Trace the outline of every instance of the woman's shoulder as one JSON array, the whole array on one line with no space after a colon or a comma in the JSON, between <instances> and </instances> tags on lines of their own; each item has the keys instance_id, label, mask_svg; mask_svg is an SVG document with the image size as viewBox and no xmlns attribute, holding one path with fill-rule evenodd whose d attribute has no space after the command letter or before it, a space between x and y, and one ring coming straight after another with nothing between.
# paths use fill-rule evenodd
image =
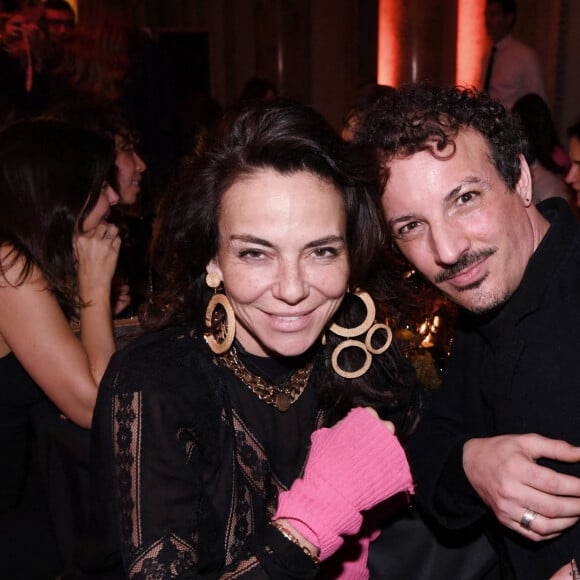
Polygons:
<instances>
[{"instance_id":1,"label":"woman's shoulder","mask_svg":"<svg viewBox=\"0 0 580 580\"><path fill-rule=\"evenodd\" d=\"M22 253L14 246L8 242L0 243L0 287L7 285L13 287L19 286L23 283L40 284L46 287L46 279L40 268L30 261L26 259Z\"/></svg>"},{"instance_id":2,"label":"woman's shoulder","mask_svg":"<svg viewBox=\"0 0 580 580\"><path fill-rule=\"evenodd\" d=\"M215 374L218 367L214 364L211 352L206 345L202 335L185 326L175 326L160 330L144 333L113 355L107 373L108 377L115 376L115 382L122 389L134 390L137 384L140 389L150 385L168 385L175 382L201 382L204 377Z\"/></svg>"}]
</instances>

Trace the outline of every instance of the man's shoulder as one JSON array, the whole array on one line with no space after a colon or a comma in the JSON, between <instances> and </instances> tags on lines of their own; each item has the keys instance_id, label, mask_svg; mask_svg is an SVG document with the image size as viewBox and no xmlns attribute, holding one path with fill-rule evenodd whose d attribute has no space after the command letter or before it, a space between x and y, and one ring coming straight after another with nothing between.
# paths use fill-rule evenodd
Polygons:
<instances>
[{"instance_id":1,"label":"man's shoulder","mask_svg":"<svg viewBox=\"0 0 580 580\"><path fill-rule=\"evenodd\" d=\"M510 35L504 40L505 44L505 51L512 55L516 55L520 58L537 58L537 54L535 50L530 46L514 36Z\"/></svg>"}]
</instances>

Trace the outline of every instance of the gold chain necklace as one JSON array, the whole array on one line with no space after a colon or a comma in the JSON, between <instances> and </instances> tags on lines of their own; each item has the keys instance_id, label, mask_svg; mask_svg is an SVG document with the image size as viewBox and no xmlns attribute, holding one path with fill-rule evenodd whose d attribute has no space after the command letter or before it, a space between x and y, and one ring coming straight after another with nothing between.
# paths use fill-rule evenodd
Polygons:
<instances>
[{"instance_id":1,"label":"gold chain necklace","mask_svg":"<svg viewBox=\"0 0 580 580\"><path fill-rule=\"evenodd\" d=\"M228 369L261 400L275 407L278 411L285 412L302 394L309 380L314 363L310 362L306 367L294 371L287 381L280 385L274 385L270 384L260 377L250 372L239 359L236 349L232 347L223 355L218 357L219 362Z\"/></svg>"}]
</instances>

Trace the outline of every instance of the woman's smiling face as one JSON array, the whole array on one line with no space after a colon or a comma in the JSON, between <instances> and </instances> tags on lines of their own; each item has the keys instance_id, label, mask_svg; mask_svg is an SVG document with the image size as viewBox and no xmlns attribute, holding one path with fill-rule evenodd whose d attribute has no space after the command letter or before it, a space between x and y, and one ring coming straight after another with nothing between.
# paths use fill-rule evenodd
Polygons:
<instances>
[{"instance_id":1,"label":"woman's smiling face","mask_svg":"<svg viewBox=\"0 0 580 580\"><path fill-rule=\"evenodd\" d=\"M319 337L324 327L339 307L348 286L349 268L346 240L346 215L342 193L332 184L311 173L303 171L290 174L281 174L271 169L256 171L239 179L224 193L220 207L218 255L207 265L207 271L218 273L236 316L236 337L249 353L264 356L294 356L305 352Z\"/></svg>"}]
</instances>

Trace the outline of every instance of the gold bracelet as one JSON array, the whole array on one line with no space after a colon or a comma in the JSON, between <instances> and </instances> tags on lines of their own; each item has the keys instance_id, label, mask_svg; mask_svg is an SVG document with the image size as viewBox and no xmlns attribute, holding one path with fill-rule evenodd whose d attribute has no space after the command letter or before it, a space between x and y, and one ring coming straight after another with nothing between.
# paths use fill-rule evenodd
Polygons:
<instances>
[{"instance_id":1,"label":"gold bracelet","mask_svg":"<svg viewBox=\"0 0 580 580\"><path fill-rule=\"evenodd\" d=\"M314 555L308 547L300 543L299 541L290 531L277 521L271 521L270 524L275 528L288 540L297 546L316 564L320 564L320 560L318 556Z\"/></svg>"}]
</instances>

